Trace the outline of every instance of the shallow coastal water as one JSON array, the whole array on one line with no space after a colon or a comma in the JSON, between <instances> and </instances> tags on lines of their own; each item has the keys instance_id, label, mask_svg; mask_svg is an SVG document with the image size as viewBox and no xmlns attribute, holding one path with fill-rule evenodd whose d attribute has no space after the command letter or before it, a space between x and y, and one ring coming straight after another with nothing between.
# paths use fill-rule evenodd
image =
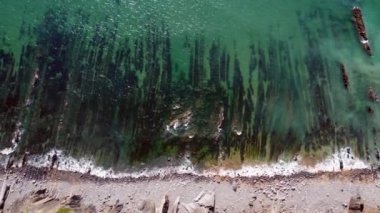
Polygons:
<instances>
[{"instance_id":1,"label":"shallow coastal water","mask_svg":"<svg viewBox=\"0 0 380 213\"><path fill-rule=\"evenodd\" d=\"M201 1L146 1L118 0L94 1L0 0L0 143L3 148L16 147L16 154L27 152L37 156L56 148L77 159L84 157L93 160L96 165L123 169L143 163L159 162L162 157L179 160L189 158L194 165L232 167L267 162L289 161L299 155L316 162L341 151L342 147L350 146L355 155L371 162L376 161L376 143L379 138L379 103L370 99L367 94L370 87L376 92L380 90L379 61L377 55L380 39L377 29L380 3L374 1L324 0L320 1L272 0L241 0L232 2L225 0ZM360 6L374 55L370 57L363 51L352 22L352 6ZM349 79L348 90L344 88L340 65L344 63ZM337 159L342 158L341 154L336 154Z\"/></svg>"}]
</instances>

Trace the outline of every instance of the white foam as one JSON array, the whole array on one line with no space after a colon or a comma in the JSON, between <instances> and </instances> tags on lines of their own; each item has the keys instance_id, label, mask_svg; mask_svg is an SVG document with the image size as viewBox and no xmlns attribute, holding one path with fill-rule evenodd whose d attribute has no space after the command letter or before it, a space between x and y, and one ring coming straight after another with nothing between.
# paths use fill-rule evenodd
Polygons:
<instances>
[{"instance_id":1,"label":"white foam","mask_svg":"<svg viewBox=\"0 0 380 213\"><path fill-rule=\"evenodd\" d=\"M271 164L257 165L243 165L241 169L236 170L220 168L215 171L211 172L210 171L211 175L217 175L233 177L239 176L243 177L266 176L284 175L287 176L298 173L303 172L315 173L322 172L329 172L340 171L340 161L344 162L343 163L343 170L363 169L370 168L370 165L366 163L360 159L351 154L346 153L347 148L342 148L339 153L338 151L331 156L321 162L318 163L314 166L306 166L301 164L297 161L292 161L288 162L280 161L276 163Z\"/></svg>"},{"instance_id":2,"label":"white foam","mask_svg":"<svg viewBox=\"0 0 380 213\"><path fill-rule=\"evenodd\" d=\"M38 155L30 156L28 160L28 165L39 167L49 167L50 163L50 158L55 154L58 156L59 162L57 169L59 170L86 173L90 171L90 174L93 175L104 178L123 178L128 177L137 178L142 177L163 176L171 174L189 174L208 177L217 175L231 177L251 177L268 176L283 175L287 176L302 172L308 172L312 173L340 171L340 161L342 161L344 166L343 170L361 169L370 168L370 165L357 158L353 155L346 152L347 148L344 148L323 161L318 163L312 167L303 165L296 161L291 161L287 162L281 161L272 164L254 165L244 165L239 169L213 168L215 169L200 170L196 169L187 158L184 158L181 165L177 166L169 166L161 168L152 168L131 172L115 172L111 169L105 169L95 165L91 159L85 158L76 159L70 156L64 154L64 152L60 150L52 150L48 153L44 155Z\"/></svg>"},{"instance_id":3,"label":"white foam","mask_svg":"<svg viewBox=\"0 0 380 213\"><path fill-rule=\"evenodd\" d=\"M1 150L0 149L0 154L5 155L9 155L15 151L18 145L18 142L21 141L21 138L24 131L21 127L21 122L19 122L16 124L16 128L12 135L13 135L11 142L12 146L11 147L7 147Z\"/></svg>"},{"instance_id":4,"label":"white foam","mask_svg":"<svg viewBox=\"0 0 380 213\"><path fill-rule=\"evenodd\" d=\"M179 134L179 132L188 130L192 117L192 112L189 110L180 115L169 123L170 124L166 125L166 131L173 135L178 136Z\"/></svg>"},{"instance_id":5,"label":"white foam","mask_svg":"<svg viewBox=\"0 0 380 213\"><path fill-rule=\"evenodd\" d=\"M235 130L235 132L238 136L242 135L242 131L238 130Z\"/></svg>"},{"instance_id":6,"label":"white foam","mask_svg":"<svg viewBox=\"0 0 380 213\"><path fill-rule=\"evenodd\" d=\"M367 40L361 40L361 43L364 44L368 44L370 42Z\"/></svg>"},{"instance_id":7,"label":"white foam","mask_svg":"<svg viewBox=\"0 0 380 213\"><path fill-rule=\"evenodd\" d=\"M14 146L12 147L5 148L1 150L0 149L0 154L4 155L8 155L14 152L16 147Z\"/></svg>"},{"instance_id":8,"label":"white foam","mask_svg":"<svg viewBox=\"0 0 380 213\"><path fill-rule=\"evenodd\" d=\"M58 157L58 165L56 169L64 171L69 171L74 172L85 173L89 172L92 176L93 175L104 178L119 178L130 177L134 178L143 177L159 176L163 176L176 173L181 174L194 174L194 168L190 161L185 159L180 166L176 166L160 168L146 169L136 172L132 172L116 173L111 169L105 169L101 167L95 165L91 159L85 158L76 159L70 156L64 154L63 150L56 150L54 149L44 155L33 155L28 158L27 164L38 168L49 167L51 162L49 160L55 153Z\"/></svg>"}]
</instances>

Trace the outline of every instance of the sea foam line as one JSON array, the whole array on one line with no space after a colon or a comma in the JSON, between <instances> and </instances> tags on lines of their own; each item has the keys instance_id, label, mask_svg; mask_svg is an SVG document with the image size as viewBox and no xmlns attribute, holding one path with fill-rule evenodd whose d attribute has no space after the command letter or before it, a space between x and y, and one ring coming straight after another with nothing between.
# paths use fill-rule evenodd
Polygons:
<instances>
[{"instance_id":1,"label":"sea foam line","mask_svg":"<svg viewBox=\"0 0 380 213\"><path fill-rule=\"evenodd\" d=\"M61 150L56 150L54 149L43 155L33 155L28 158L27 164L38 168L45 167L49 167L51 162L50 159L55 153L58 157L59 161L57 168L58 170L75 172L86 173L103 178L134 178L160 176L164 176L172 174L193 174L191 175L210 177L214 176L237 177L254 177L267 176L271 177L278 175L288 176L302 172L316 173L321 172L331 172L340 171L340 160L344 166L343 170L362 169L370 168L369 164L356 157L352 154L347 153L347 148L342 148L340 151L335 153L329 157L313 166L306 166L301 164L297 161L280 161L276 163L257 165L244 165L239 169L215 168L199 170L201 169L196 169L188 159L184 158L179 166L168 166L160 168L159 167L143 169L139 171L129 172L116 172L112 169L105 169L94 164L92 160L85 158L76 159L71 156L67 155Z\"/></svg>"}]
</instances>

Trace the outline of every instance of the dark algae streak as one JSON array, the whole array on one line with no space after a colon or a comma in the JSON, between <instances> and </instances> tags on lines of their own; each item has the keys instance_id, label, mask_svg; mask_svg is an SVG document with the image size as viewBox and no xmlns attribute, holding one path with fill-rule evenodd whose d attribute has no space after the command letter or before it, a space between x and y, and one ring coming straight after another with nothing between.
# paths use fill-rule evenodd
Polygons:
<instances>
[{"instance_id":1,"label":"dark algae streak","mask_svg":"<svg viewBox=\"0 0 380 213\"><path fill-rule=\"evenodd\" d=\"M378 47L378 1L367 1L354 5L349 1L303 1L289 0L281 1L245 0L233 2L225 1L136 1L128 0L110 1L42 1L35 2L2 0L0 17L0 141L3 148L18 144L16 153L43 153L55 148L64 150L76 157L93 156L98 165L120 167L143 162L153 162L160 157L189 157L194 162L206 165L221 163L226 166L251 160L271 161L280 159L290 159L299 154L319 159L342 147L349 146L360 156L374 156L379 136L379 106L377 92L380 88L380 69L376 51Z\"/></svg>"}]
</instances>

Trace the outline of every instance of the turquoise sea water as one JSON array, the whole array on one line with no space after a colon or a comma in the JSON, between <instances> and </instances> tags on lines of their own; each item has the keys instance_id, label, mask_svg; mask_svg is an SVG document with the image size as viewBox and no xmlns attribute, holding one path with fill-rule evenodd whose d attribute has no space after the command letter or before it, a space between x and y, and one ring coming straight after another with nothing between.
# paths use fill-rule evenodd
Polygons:
<instances>
[{"instance_id":1,"label":"turquoise sea water","mask_svg":"<svg viewBox=\"0 0 380 213\"><path fill-rule=\"evenodd\" d=\"M339 0L238 0L234 1L220 0L161 0L50 1L44 0L0 0L0 142L3 147L9 147L17 129L22 129L17 153L28 151L35 153L45 152L53 148L63 149L75 156L94 156L99 164L107 166L122 166L133 163L151 161L161 156L179 157L189 152L194 163L212 162L258 160L266 161L292 157L299 153L316 157L327 154L343 146L350 146L361 156L374 156L379 136L379 103L370 100L367 94L369 87L380 92L380 71L378 53L380 39L378 27L380 3L374 0L359 1ZM370 57L363 51L352 21L352 6L361 6L369 39L375 56ZM349 78L348 91L344 87L339 64L344 64Z\"/></svg>"}]
</instances>

